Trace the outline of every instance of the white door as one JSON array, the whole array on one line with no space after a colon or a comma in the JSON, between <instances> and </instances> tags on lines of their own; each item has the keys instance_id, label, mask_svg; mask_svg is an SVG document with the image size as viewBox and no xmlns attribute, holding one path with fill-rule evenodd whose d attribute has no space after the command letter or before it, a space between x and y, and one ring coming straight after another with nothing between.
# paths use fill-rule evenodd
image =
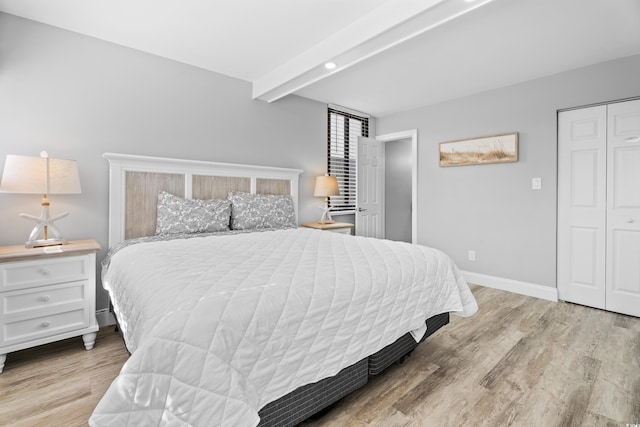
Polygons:
<instances>
[{"instance_id":1,"label":"white door","mask_svg":"<svg viewBox=\"0 0 640 427\"><path fill-rule=\"evenodd\" d=\"M557 269L559 299L604 309L605 304L606 190L607 119L606 106L599 106L590 108L561 112L558 121L558 262Z\"/></svg>"},{"instance_id":2,"label":"white door","mask_svg":"<svg viewBox=\"0 0 640 427\"><path fill-rule=\"evenodd\" d=\"M640 100L608 105L608 170L607 185L608 189L607 232L607 286L606 309L640 317Z\"/></svg>"},{"instance_id":3,"label":"white door","mask_svg":"<svg viewBox=\"0 0 640 427\"><path fill-rule=\"evenodd\" d=\"M370 237L382 238L384 235L384 227L382 198L383 178L384 171L383 167L382 142L374 139L363 137L358 137L356 192L356 235Z\"/></svg>"}]
</instances>

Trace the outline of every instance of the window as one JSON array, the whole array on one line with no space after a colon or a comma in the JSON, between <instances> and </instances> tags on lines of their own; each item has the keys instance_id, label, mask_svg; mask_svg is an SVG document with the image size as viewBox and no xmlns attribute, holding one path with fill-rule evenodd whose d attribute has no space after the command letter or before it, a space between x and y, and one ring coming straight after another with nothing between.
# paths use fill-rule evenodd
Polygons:
<instances>
[{"instance_id":1,"label":"window","mask_svg":"<svg viewBox=\"0 0 640 427\"><path fill-rule=\"evenodd\" d=\"M328 174L337 178L341 196L330 197L329 205L334 212L355 210L356 204L357 141L359 136L368 137L368 117L354 112L339 110L330 106L328 110Z\"/></svg>"}]
</instances>

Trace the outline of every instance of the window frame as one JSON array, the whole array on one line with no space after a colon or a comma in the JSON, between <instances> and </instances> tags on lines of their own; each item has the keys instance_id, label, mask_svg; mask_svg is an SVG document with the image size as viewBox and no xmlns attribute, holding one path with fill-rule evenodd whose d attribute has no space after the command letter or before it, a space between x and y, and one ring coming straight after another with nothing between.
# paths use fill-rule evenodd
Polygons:
<instances>
[{"instance_id":1,"label":"window frame","mask_svg":"<svg viewBox=\"0 0 640 427\"><path fill-rule=\"evenodd\" d=\"M332 213L339 214L347 214L355 212L357 201L357 138L360 136L369 137L369 115L340 107L329 105L327 112L327 127L328 131L327 146L327 173L337 178L340 189L340 196L329 197L329 203Z\"/></svg>"}]
</instances>

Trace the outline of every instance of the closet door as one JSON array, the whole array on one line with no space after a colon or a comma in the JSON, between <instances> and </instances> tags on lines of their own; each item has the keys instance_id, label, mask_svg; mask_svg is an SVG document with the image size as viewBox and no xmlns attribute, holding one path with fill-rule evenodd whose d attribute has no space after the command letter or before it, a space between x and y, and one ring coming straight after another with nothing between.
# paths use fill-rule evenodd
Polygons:
<instances>
[{"instance_id":1,"label":"closet door","mask_svg":"<svg viewBox=\"0 0 640 427\"><path fill-rule=\"evenodd\" d=\"M608 140L607 195L608 199L607 220L607 278L606 309L640 317L640 100L614 104L608 105Z\"/></svg>"},{"instance_id":2,"label":"closet door","mask_svg":"<svg viewBox=\"0 0 640 427\"><path fill-rule=\"evenodd\" d=\"M605 309L605 264L606 202L607 106L586 108L559 113L558 130L558 276L559 299L599 308Z\"/></svg>"}]
</instances>

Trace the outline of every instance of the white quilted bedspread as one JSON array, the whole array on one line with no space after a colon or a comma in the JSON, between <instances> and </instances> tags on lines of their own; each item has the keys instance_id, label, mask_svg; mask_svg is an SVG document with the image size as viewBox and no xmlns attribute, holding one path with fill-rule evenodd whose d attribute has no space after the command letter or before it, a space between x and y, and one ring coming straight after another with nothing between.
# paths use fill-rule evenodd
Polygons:
<instances>
[{"instance_id":1,"label":"white quilted bedspread","mask_svg":"<svg viewBox=\"0 0 640 427\"><path fill-rule=\"evenodd\" d=\"M98 405L89 421L92 426L255 426L259 422L258 409L300 386L328 377L382 348L409 331L420 328L426 318L447 311L467 317L477 311L477 304L461 274L448 256L437 250L417 245L351 236L308 229L290 229L267 232L227 235L136 244L125 248L114 255L104 277L104 285L110 292L131 356Z\"/></svg>"}]
</instances>

